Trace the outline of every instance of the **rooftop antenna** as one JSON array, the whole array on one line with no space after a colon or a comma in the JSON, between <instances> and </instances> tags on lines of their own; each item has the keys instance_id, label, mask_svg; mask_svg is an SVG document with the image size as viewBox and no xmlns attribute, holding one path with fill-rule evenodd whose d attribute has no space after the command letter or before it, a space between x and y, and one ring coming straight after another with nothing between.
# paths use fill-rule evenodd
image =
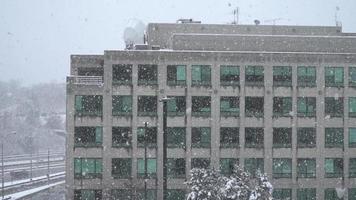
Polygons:
<instances>
[{"instance_id":1,"label":"rooftop antenna","mask_svg":"<svg viewBox=\"0 0 356 200\"><path fill-rule=\"evenodd\" d=\"M341 26L341 23L338 19L338 13L340 10L340 9L337 5L335 8L335 25L337 26Z\"/></svg>"},{"instance_id":2,"label":"rooftop antenna","mask_svg":"<svg viewBox=\"0 0 356 200\"><path fill-rule=\"evenodd\" d=\"M239 22L239 7L236 7L233 11L233 20L232 24L237 25ZM233 5L230 3L228 3L228 6L230 7Z\"/></svg>"}]
</instances>

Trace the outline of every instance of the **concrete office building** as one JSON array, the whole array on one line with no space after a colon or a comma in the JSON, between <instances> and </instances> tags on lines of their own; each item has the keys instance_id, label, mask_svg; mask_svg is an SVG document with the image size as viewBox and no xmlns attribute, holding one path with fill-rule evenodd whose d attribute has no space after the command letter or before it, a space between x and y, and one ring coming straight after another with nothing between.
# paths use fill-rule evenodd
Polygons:
<instances>
[{"instance_id":1,"label":"concrete office building","mask_svg":"<svg viewBox=\"0 0 356 200\"><path fill-rule=\"evenodd\" d=\"M275 189L273 196L282 199L336 199L337 191L347 199L356 199L356 34L342 32L341 27L246 25L219 25L182 22L184 23L158 24L154 23L147 25L146 44L129 50L108 50L102 55L71 55L71 74L67 80L67 132L66 183L68 199L127 199L144 195L145 147L147 151L147 199L183 199L186 192L184 183L189 177L189 170L194 167L209 167L219 169L224 173L230 173L236 161L253 175L259 169L267 174ZM167 162L168 190L163 193L163 105L159 100L166 96L174 98L167 103Z\"/></svg>"}]
</instances>

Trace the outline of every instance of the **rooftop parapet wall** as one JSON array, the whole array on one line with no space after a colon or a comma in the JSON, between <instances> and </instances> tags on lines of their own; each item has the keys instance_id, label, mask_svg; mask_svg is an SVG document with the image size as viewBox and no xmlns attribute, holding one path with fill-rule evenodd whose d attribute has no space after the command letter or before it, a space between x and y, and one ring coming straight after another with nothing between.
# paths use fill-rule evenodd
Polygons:
<instances>
[{"instance_id":1,"label":"rooftop parapet wall","mask_svg":"<svg viewBox=\"0 0 356 200\"><path fill-rule=\"evenodd\" d=\"M158 45L164 49L169 48L170 40L174 34L178 34L182 33L189 34L187 33L198 34L240 34L263 35L320 35L331 36L342 35L342 28L335 26L293 26L259 25L240 25L218 24L187 24L165 23L152 23L147 25L147 30L148 44L151 48L153 44L154 45Z\"/></svg>"},{"instance_id":2,"label":"rooftop parapet wall","mask_svg":"<svg viewBox=\"0 0 356 200\"><path fill-rule=\"evenodd\" d=\"M219 34L215 35L209 34L177 34L172 37L172 43L170 48L174 50L187 50L210 51L255 51L278 52L316 52L339 53L356 53L356 37L334 36L290 36L254 35L223 35Z\"/></svg>"},{"instance_id":3,"label":"rooftop parapet wall","mask_svg":"<svg viewBox=\"0 0 356 200\"><path fill-rule=\"evenodd\" d=\"M71 55L71 75L76 75L76 70L80 67L90 68L90 67L94 68L103 67L104 63L104 56L102 55Z\"/></svg>"}]
</instances>

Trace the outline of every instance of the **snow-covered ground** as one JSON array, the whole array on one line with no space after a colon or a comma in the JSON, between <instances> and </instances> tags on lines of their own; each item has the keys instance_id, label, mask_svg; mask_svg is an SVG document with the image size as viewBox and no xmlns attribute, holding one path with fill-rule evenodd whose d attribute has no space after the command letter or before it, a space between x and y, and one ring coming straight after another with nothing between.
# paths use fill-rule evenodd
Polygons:
<instances>
[{"instance_id":1,"label":"snow-covered ground","mask_svg":"<svg viewBox=\"0 0 356 200\"><path fill-rule=\"evenodd\" d=\"M38 193L42 191L58 185L64 184L65 182L66 181L62 181L48 185L42 186L35 188L27 190L20 192L5 196L5 199L12 200L20 199L28 196L31 195Z\"/></svg>"}]
</instances>

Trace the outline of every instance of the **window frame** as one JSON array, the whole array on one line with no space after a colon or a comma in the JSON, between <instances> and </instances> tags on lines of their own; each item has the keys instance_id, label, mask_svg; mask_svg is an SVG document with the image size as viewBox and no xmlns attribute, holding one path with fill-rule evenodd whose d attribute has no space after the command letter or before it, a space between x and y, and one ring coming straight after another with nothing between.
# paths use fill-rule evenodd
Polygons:
<instances>
[{"instance_id":1,"label":"window frame","mask_svg":"<svg viewBox=\"0 0 356 200\"><path fill-rule=\"evenodd\" d=\"M191 130L191 144L192 148L211 148L211 128L209 127L192 127ZM205 141L207 142L205 142L201 140L209 140L209 142ZM204 139L203 136L207 137ZM195 135L195 134L199 134L200 135ZM196 137L198 138L193 138Z\"/></svg>"},{"instance_id":2,"label":"window frame","mask_svg":"<svg viewBox=\"0 0 356 200\"><path fill-rule=\"evenodd\" d=\"M273 86L276 87L291 87L292 85L292 67L290 66L273 66ZM279 70L280 70L279 73L278 70ZM278 73L277 75L277 71Z\"/></svg>"},{"instance_id":3,"label":"window frame","mask_svg":"<svg viewBox=\"0 0 356 200\"><path fill-rule=\"evenodd\" d=\"M192 110L191 115L195 117L210 117L211 115L211 103L212 101L211 96L192 96ZM205 107L200 107L201 104L205 105L203 106Z\"/></svg>"},{"instance_id":4,"label":"window frame","mask_svg":"<svg viewBox=\"0 0 356 200\"><path fill-rule=\"evenodd\" d=\"M112 67L112 84L115 85L132 85L132 64L113 64ZM124 68L122 69L120 71L120 68ZM122 73L125 72L127 73ZM123 76L124 75L126 76Z\"/></svg>"},{"instance_id":5,"label":"window frame","mask_svg":"<svg viewBox=\"0 0 356 200\"><path fill-rule=\"evenodd\" d=\"M170 148L181 148L185 149L186 147L186 127L167 127L167 147ZM177 134L183 134L180 136L174 133L175 131L173 130L179 130L180 133ZM171 135L174 134L174 136Z\"/></svg>"},{"instance_id":6,"label":"window frame","mask_svg":"<svg viewBox=\"0 0 356 200\"><path fill-rule=\"evenodd\" d=\"M316 97L298 97L297 100L297 116L300 117L304 117L315 118L316 116ZM303 102L305 105L305 111L302 110L301 105ZM314 108L309 108L312 107ZM310 110L311 109L313 110Z\"/></svg>"},{"instance_id":7,"label":"window frame","mask_svg":"<svg viewBox=\"0 0 356 200\"><path fill-rule=\"evenodd\" d=\"M74 128L74 147L80 147L89 148L102 147L103 141L103 127L99 126L78 126ZM78 139L78 131L80 131L80 129L86 129L85 132L90 131L91 131L92 137L95 137L93 142L90 142L84 143L82 139ZM83 135L85 133L79 133ZM94 138L90 138L92 139Z\"/></svg>"},{"instance_id":8,"label":"window frame","mask_svg":"<svg viewBox=\"0 0 356 200\"><path fill-rule=\"evenodd\" d=\"M317 140L316 128L314 127L301 127L297 128L297 148L316 148L316 138ZM306 143L301 140L302 139L312 139L311 143ZM301 136L303 136L306 138L301 138ZM313 135L309 135L310 132ZM300 135L303 134L305 135Z\"/></svg>"},{"instance_id":9,"label":"window frame","mask_svg":"<svg viewBox=\"0 0 356 200\"><path fill-rule=\"evenodd\" d=\"M82 117L102 117L103 113L103 96L101 95L75 95L75 102L74 106L75 112L75 116ZM89 108L85 108L88 106L89 106Z\"/></svg>"},{"instance_id":10,"label":"window frame","mask_svg":"<svg viewBox=\"0 0 356 200\"><path fill-rule=\"evenodd\" d=\"M349 118L356 118L356 97L349 97L348 100L348 114Z\"/></svg>"},{"instance_id":11,"label":"window frame","mask_svg":"<svg viewBox=\"0 0 356 200\"><path fill-rule=\"evenodd\" d=\"M226 117L232 116L237 117L239 117L240 111L240 101L239 97L235 96L221 96L220 99L220 115ZM228 107L224 107L222 102L225 102L223 101L228 101L226 102L230 105Z\"/></svg>"},{"instance_id":12,"label":"window frame","mask_svg":"<svg viewBox=\"0 0 356 200\"><path fill-rule=\"evenodd\" d=\"M137 82L138 86L157 86L158 84L158 66L155 64L140 64L138 65L137 78ZM147 74L144 74L145 73ZM147 78L148 77L150 78Z\"/></svg>"},{"instance_id":13,"label":"window frame","mask_svg":"<svg viewBox=\"0 0 356 200\"><path fill-rule=\"evenodd\" d=\"M316 159L314 158L298 158L297 161L297 177L300 178L316 178ZM312 167L312 169L309 168Z\"/></svg>"},{"instance_id":14,"label":"window frame","mask_svg":"<svg viewBox=\"0 0 356 200\"><path fill-rule=\"evenodd\" d=\"M273 148L291 148L292 146L292 128L280 127L277 127L273 128L273 134L272 132L273 138ZM285 137L287 137L288 143L278 143L277 141L283 137L284 135L288 135ZM283 136L281 135L282 133L283 135Z\"/></svg>"},{"instance_id":15,"label":"window frame","mask_svg":"<svg viewBox=\"0 0 356 200\"><path fill-rule=\"evenodd\" d=\"M273 97L273 117L292 117L291 113L292 111L292 97ZM279 104L280 103L282 104Z\"/></svg>"},{"instance_id":16,"label":"window frame","mask_svg":"<svg viewBox=\"0 0 356 200\"><path fill-rule=\"evenodd\" d=\"M192 87L203 86L210 87L211 85L211 65L192 65L191 68L191 85ZM200 78L199 79L201 80L194 80L195 77L194 76L195 73L199 73ZM207 76L204 76L204 73L206 73ZM195 72L194 71L194 70L199 70Z\"/></svg>"},{"instance_id":17,"label":"window frame","mask_svg":"<svg viewBox=\"0 0 356 200\"><path fill-rule=\"evenodd\" d=\"M131 179L132 177L132 158L112 158L111 163L111 174L113 178L118 179ZM117 163L119 165L116 167ZM128 173L125 173L126 172Z\"/></svg>"},{"instance_id":18,"label":"window frame","mask_svg":"<svg viewBox=\"0 0 356 200\"><path fill-rule=\"evenodd\" d=\"M264 97L256 97L246 96L245 99L245 115L246 117L250 117L263 118L264 116ZM252 108L258 104L259 106L259 108ZM253 103L254 100L258 100L260 102L254 103ZM262 107L260 104L262 103Z\"/></svg>"},{"instance_id":19,"label":"window frame","mask_svg":"<svg viewBox=\"0 0 356 200\"><path fill-rule=\"evenodd\" d=\"M329 115L329 116L333 118L342 117L344 116L344 98L342 97L337 98L331 97L325 97L324 100L325 103L324 104L325 109L324 110L325 116Z\"/></svg>"},{"instance_id":20,"label":"window frame","mask_svg":"<svg viewBox=\"0 0 356 200\"><path fill-rule=\"evenodd\" d=\"M316 67L314 66L298 66L297 69L297 86L300 87L316 87ZM302 72L300 71L304 70L304 73L307 75L301 75Z\"/></svg>"},{"instance_id":21,"label":"window frame","mask_svg":"<svg viewBox=\"0 0 356 200\"><path fill-rule=\"evenodd\" d=\"M147 134L144 132L146 131L146 127L137 127L136 132L137 130L137 148L145 148L145 143L147 148L157 148L158 146L158 129L157 127L149 126L151 127L147 127ZM148 140L152 140L152 142L151 142Z\"/></svg>"},{"instance_id":22,"label":"window frame","mask_svg":"<svg viewBox=\"0 0 356 200\"><path fill-rule=\"evenodd\" d=\"M239 136L240 136L239 132L239 127L220 127L220 148L239 148L240 146ZM226 140L230 140L231 138L231 141L235 141L233 142L225 142Z\"/></svg>"},{"instance_id":23,"label":"window frame","mask_svg":"<svg viewBox=\"0 0 356 200\"><path fill-rule=\"evenodd\" d=\"M324 161L325 161L324 164L325 178L339 178L343 177L344 171L344 163L343 158L330 158L326 157ZM328 172L327 167L327 161L332 161L332 164L333 172ZM340 167L340 166L338 166L336 165L341 164L341 170ZM335 169L338 168L340 168L339 169Z\"/></svg>"},{"instance_id":24,"label":"window frame","mask_svg":"<svg viewBox=\"0 0 356 200\"><path fill-rule=\"evenodd\" d=\"M248 172L252 178L253 178L257 177L258 173L258 172L263 173L264 173L264 158L245 158L244 161L244 171Z\"/></svg>"},{"instance_id":25,"label":"window frame","mask_svg":"<svg viewBox=\"0 0 356 200\"><path fill-rule=\"evenodd\" d=\"M262 66L245 66L245 84L246 86L250 86L255 87L253 86L259 87L263 87L264 85L264 67ZM249 71L253 71L253 73L249 73ZM263 72L260 74L258 73Z\"/></svg>"},{"instance_id":26,"label":"window frame","mask_svg":"<svg viewBox=\"0 0 356 200\"><path fill-rule=\"evenodd\" d=\"M240 67L236 65L220 65L220 85L224 87L227 86L239 86L240 84ZM234 72L234 71L238 73L236 74L234 74L230 72ZM230 73L226 73L227 70Z\"/></svg>"},{"instance_id":27,"label":"window frame","mask_svg":"<svg viewBox=\"0 0 356 200\"><path fill-rule=\"evenodd\" d=\"M112 116L132 116L133 103L133 99L132 95L113 95L112 98ZM131 100L128 102L127 101L126 103L127 99ZM125 106L128 106L128 108L125 108ZM118 107L120 108L116 108L116 106ZM124 110L127 109L127 111ZM128 104L126 105L127 102Z\"/></svg>"},{"instance_id":28,"label":"window frame","mask_svg":"<svg viewBox=\"0 0 356 200\"><path fill-rule=\"evenodd\" d=\"M260 127L245 127L245 148L252 148L263 149L264 147L264 129ZM249 140L252 140L251 144L250 142L248 143Z\"/></svg>"},{"instance_id":29,"label":"window frame","mask_svg":"<svg viewBox=\"0 0 356 200\"><path fill-rule=\"evenodd\" d=\"M274 179L285 178L292 178L292 159L290 158L273 158L272 165L272 175ZM285 168L286 167L290 168L289 169L289 172L284 172ZM277 164L278 163L280 164Z\"/></svg>"},{"instance_id":30,"label":"window frame","mask_svg":"<svg viewBox=\"0 0 356 200\"><path fill-rule=\"evenodd\" d=\"M167 158L167 177L170 178L185 178L186 176L186 159L184 158ZM179 164L184 164L182 165L178 165L177 167L177 162L182 162Z\"/></svg>"},{"instance_id":31,"label":"window frame","mask_svg":"<svg viewBox=\"0 0 356 200\"><path fill-rule=\"evenodd\" d=\"M157 117L157 111L158 105L157 101L158 97L157 96L147 95L142 95L137 97L137 115L140 116Z\"/></svg>"},{"instance_id":32,"label":"window frame","mask_svg":"<svg viewBox=\"0 0 356 200\"><path fill-rule=\"evenodd\" d=\"M167 65L167 85L170 86L184 86L186 85L187 75L186 71L187 69L186 65ZM184 80L178 80L179 76L178 72L178 68L184 69Z\"/></svg>"},{"instance_id":33,"label":"window frame","mask_svg":"<svg viewBox=\"0 0 356 200\"><path fill-rule=\"evenodd\" d=\"M324 68L325 78L325 87L344 87L344 68L342 67L326 67ZM342 71L342 80L341 82L337 82L336 72L337 73L341 73L337 71L339 70ZM328 73L332 73L332 75L328 75Z\"/></svg>"},{"instance_id":34,"label":"window frame","mask_svg":"<svg viewBox=\"0 0 356 200\"><path fill-rule=\"evenodd\" d=\"M112 129L112 147L121 148L131 148L132 146L132 129L129 127L121 127L113 126ZM121 142L115 143L116 139L113 138L117 137L119 138L120 136L116 136L117 134L121 134L122 137L123 132L127 134L127 138L119 139L117 140L126 140L124 139L128 140L124 143Z\"/></svg>"},{"instance_id":35,"label":"window frame","mask_svg":"<svg viewBox=\"0 0 356 200\"><path fill-rule=\"evenodd\" d=\"M79 157L75 157L73 158L74 172L74 179L94 179L98 178L100 179L102 178L103 168L102 158L95 158L91 157L85 158ZM83 159L84 160L88 163L88 161L90 161L94 162L94 172L89 173L85 172L83 172L83 165L86 163L83 163ZM80 161L80 166L77 166L75 166L79 163L76 161ZM77 172L78 168L79 167L79 173L78 170Z\"/></svg>"},{"instance_id":36,"label":"window frame","mask_svg":"<svg viewBox=\"0 0 356 200\"><path fill-rule=\"evenodd\" d=\"M331 128L327 127L324 129L325 137L325 148L344 148L344 129L342 128ZM340 137L341 135L341 143L331 143L330 138L328 137L333 137L337 136L338 133ZM333 138L331 139L335 141L335 138Z\"/></svg>"}]
</instances>

